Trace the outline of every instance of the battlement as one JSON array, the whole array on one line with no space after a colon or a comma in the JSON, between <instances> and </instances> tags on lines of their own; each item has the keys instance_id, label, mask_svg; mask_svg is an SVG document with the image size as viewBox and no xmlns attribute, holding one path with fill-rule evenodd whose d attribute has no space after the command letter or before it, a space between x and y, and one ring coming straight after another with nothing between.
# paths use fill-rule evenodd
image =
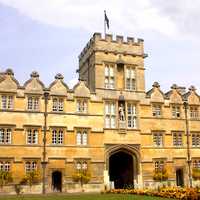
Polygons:
<instances>
[{"instance_id":1,"label":"battlement","mask_svg":"<svg viewBox=\"0 0 200 200\"><path fill-rule=\"evenodd\" d=\"M144 40L140 38L127 37L126 40L125 40L123 36L118 35L114 38L112 34L106 34L105 37L100 33L94 33L93 37L92 37L86 45L84 49L82 51L79 56L79 60L84 57L86 53L89 52L90 49L93 48L97 47L97 44L102 42L103 43L105 44L106 42L108 45L112 45L113 43L113 47L116 45L118 45L118 49L120 44L124 50L125 51L129 51L127 50L133 49L134 46L138 48L143 52L143 44Z\"/></svg>"},{"instance_id":2,"label":"battlement","mask_svg":"<svg viewBox=\"0 0 200 200\"><path fill-rule=\"evenodd\" d=\"M106 34L104 38L101 33L94 33L93 38L95 38L93 39L97 41L101 40L109 42L112 42L120 44L124 43L122 44L135 45L141 45L139 44L143 43L144 40L140 38L136 38L136 39L132 37L128 37L127 36L126 41L123 36L119 35L116 35L115 39L112 34Z\"/></svg>"}]
</instances>

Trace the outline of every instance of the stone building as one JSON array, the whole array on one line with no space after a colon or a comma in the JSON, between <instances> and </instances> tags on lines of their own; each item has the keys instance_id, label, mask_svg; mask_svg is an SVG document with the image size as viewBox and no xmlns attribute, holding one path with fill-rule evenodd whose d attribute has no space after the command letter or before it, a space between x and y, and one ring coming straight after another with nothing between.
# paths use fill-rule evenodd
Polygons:
<instances>
[{"instance_id":1,"label":"stone building","mask_svg":"<svg viewBox=\"0 0 200 200\"><path fill-rule=\"evenodd\" d=\"M22 87L14 77L14 72L10 68L0 75L0 169L11 172L15 183L19 182L27 172L34 170L42 171L43 147L45 103L44 98L44 92L48 92L47 123L46 159L47 163L46 178L47 191L57 190L68 191L75 191L78 186L73 182L73 175L80 171L87 171L91 176L89 183L85 186L87 190L98 191L108 187L123 188L129 185L136 187L154 187L158 182L154 180L156 173L165 171L167 175L167 184L183 186L189 184L188 171L188 159L186 121L189 126L189 140L191 159L191 170L200 168L200 117L199 113L200 99L193 85L187 90L174 84L168 92L164 93L157 82L154 83L152 89L146 92L145 88L144 65L144 58L148 55L144 54L143 40L128 37L126 42L122 36L117 36L114 40L112 35L106 35L104 39L99 33L95 33L79 56L79 81L71 90L65 83L61 74L57 74L54 81L47 87L40 81L38 72L32 72L30 78ZM188 119L187 121L183 104L187 99L188 105L187 109Z\"/></svg>"}]
</instances>

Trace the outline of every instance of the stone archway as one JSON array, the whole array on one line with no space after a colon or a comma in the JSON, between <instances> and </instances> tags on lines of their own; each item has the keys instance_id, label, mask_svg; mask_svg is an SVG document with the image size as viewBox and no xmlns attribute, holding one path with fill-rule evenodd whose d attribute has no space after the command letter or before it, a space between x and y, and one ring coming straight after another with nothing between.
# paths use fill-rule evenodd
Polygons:
<instances>
[{"instance_id":1,"label":"stone archway","mask_svg":"<svg viewBox=\"0 0 200 200\"><path fill-rule=\"evenodd\" d=\"M109 181L113 183L115 188L119 188L134 187L136 182L137 183L138 183L139 167L140 166L139 161L140 159L139 148L136 148L136 146L130 145L113 145L108 148L107 148L105 156L106 156L106 169L108 173Z\"/></svg>"}]
</instances>

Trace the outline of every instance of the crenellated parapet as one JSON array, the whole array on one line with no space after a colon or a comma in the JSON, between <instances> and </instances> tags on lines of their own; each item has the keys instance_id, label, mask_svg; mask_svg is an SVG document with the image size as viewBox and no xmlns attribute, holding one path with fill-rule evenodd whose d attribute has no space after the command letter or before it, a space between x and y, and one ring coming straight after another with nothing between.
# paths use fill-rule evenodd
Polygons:
<instances>
[{"instance_id":1,"label":"crenellated parapet","mask_svg":"<svg viewBox=\"0 0 200 200\"><path fill-rule=\"evenodd\" d=\"M91 38L82 51L79 56L79 62L84 63L85 60L95 52L103 52L108 53L119 54L135 56L142 56L143 58L147 57L147 54L144 54L144 50L143 45L144 40L140 38L127 37L126 39L122 36L118 35L117 34L115 38L112 34L106 34L105 37L100 33L94 33L93 37Z\"/></svg>"}]
</instances>

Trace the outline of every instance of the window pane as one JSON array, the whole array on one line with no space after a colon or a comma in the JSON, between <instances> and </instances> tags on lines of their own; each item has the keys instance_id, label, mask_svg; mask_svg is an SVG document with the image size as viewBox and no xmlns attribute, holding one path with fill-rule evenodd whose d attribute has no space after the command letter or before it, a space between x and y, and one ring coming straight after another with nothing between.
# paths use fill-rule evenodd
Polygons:
<instances>
[{"instance_id":1,"label":"window pane","mask_svg":"<svg viewBox=\"0 0 200 200\"><path fill-rule=\"evenodd\" d=\"M77 145L81 145L81 132L77 132Z\"/></svg>"}]
</instances>

